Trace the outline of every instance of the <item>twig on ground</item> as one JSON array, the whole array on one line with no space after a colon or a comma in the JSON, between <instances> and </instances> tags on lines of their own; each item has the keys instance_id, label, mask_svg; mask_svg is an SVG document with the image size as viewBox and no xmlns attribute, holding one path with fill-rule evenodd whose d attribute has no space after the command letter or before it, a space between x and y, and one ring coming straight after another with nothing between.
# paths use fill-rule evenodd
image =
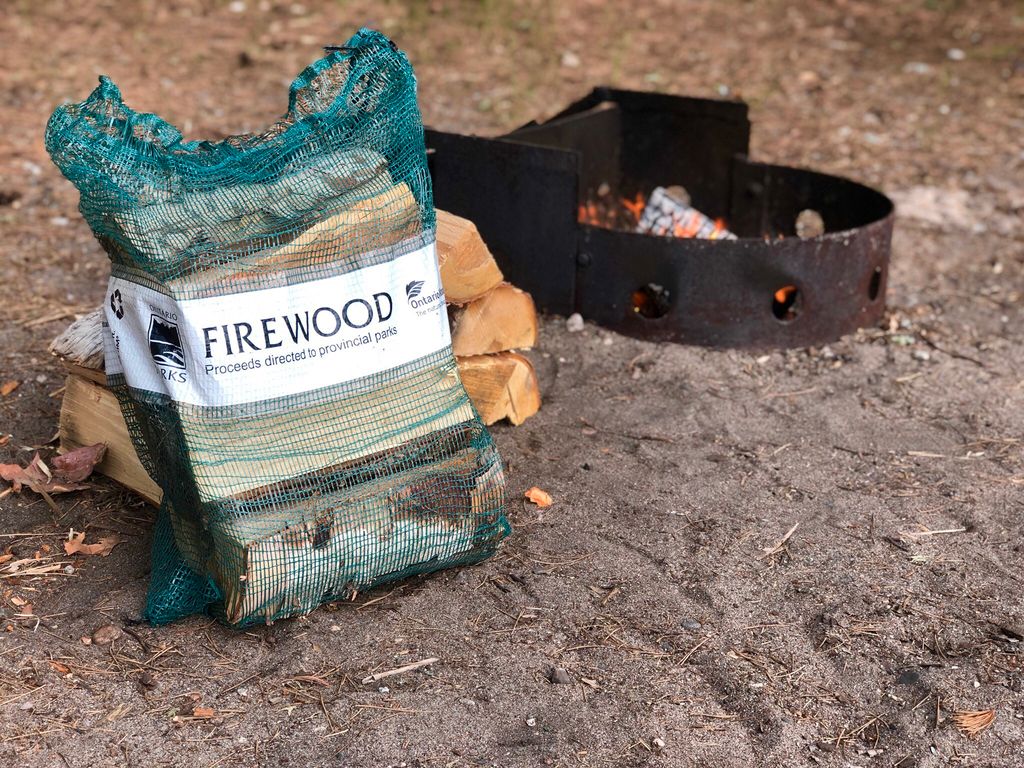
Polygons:
<instances>
[{"instance_id":1,"label":"twig on ground","mask_svg":"<svg viewBox=\"0 0 1024 768\"><path fill-rule=\"evenodd\" d=\"M362 684L369 684L385 678L422 668L435 663L440 659L431 657L397 668L369 675L362 680Z\"/></svg>"},{"instance_id":2,"label":"twig on ground","mask_svg":"<svg viewBox=\"0 0 1024 768\"><path fill-rule=\"evenodd\" d=\"M937 535L962 533L967 531L967 527L958 527L960 528L943 529L935 530L925 529L918 531L899 531L900 535L911 537L923 537Z\"/></svg>"},{"instance_id":3,"label":"twig on ground","mask_svg":"<svg viewBox=\"0 0 1024 768\"><path fill-rule=\"evenodd\" d=\"M757 558L762 559L769 557L782 551L785 545L795 532L799 526L799 520L791 527L781 539L772 546L763 549L763 554Z\"/></svg>"},{"instance_id":4,"label":"twig on ground","mask_svg":"<svg viewBox=\"0 0 1024 768\"><path fill-rule=\"evenodd\" d=\"M689 658L699 649L704 645L712 638L706 637L695 645L688 651L684 655L681 659L679 663L680 666L686 663Z\"/></svg>"}]
</instances>

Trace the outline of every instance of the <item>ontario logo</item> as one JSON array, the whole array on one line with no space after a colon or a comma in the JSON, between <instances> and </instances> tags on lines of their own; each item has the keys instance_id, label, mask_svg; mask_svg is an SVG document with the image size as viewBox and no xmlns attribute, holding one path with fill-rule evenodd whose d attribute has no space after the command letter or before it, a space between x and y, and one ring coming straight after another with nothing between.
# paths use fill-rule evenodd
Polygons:
<instances>
[{"instance_id":1,"label":"ontario logo","mask_svg":"<svg viewBox=\"0 0 1024 768\"><path fill-rule=\"evenodd\" d=\"M405 290L409 302L411 305L413 300L420 296L424 283L422 280L415 280L407 283Z\"/></svg>"},{"instance_id":2,"label":"ontario logo","mask_svg":"<svg viewBox=\"0 0 1024 768\"><path fill-rule=\"evenodd\" d=\"M182 346L177 324L152 313L148 335L149 349L153 359L159 367L165 366L182 370L186 370L185 354Z\"/></svg>"},{"instance_id":3,"label":"ontario logo","mask_svg":"<svg viewBox=\"0 0 1024 768\"><path fill-rule=\"evenodd\" d=\"M431 308L433 304L439 301L443 302L444 293L443 288L439 287L435 292L424 295L423 292L425 281L421 280L413 280L408 283L405 288L408 303L413 308L417 310Z\"/></svg>"}]
</instances>

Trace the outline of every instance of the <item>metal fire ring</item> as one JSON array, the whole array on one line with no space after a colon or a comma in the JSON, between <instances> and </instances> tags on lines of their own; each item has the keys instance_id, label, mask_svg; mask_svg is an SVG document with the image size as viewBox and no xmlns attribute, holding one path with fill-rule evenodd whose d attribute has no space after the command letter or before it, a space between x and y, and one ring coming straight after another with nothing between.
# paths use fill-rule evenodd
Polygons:
<instances>
[{"instance_id":1,"label":"metal fire ring","mask_svg":"<svg viewBox=\"0 0 1024 768\"><path fill-rule=\"evenodd\" d=\"M427 130L436 205L474 221L510 281L530 292L541 310L559 314L581 313L583 317L630 336L706 346L759 348L819 345L877 321L883 315L893 220L893 203L882 193L850 180L812 171L754 162L748 158L750 127L747 104L600 88L544 123L531 123L501 137L484 138ZM648 235L580 223L578 208L601 193L627 197L678 184L685 186L696 208L712 218L723 218L738 240L701 240ZM795 235L796 216L806 208L820 213L827 232L804 240Z\"/></svg>"}]
</instances>

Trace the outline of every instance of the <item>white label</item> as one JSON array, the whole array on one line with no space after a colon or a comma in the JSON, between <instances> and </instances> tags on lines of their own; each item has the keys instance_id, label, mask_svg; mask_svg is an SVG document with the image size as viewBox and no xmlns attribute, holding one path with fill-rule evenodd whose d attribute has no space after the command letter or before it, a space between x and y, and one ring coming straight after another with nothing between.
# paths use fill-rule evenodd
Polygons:
<instances>
[{"instance_id":1,"label":"white label","mask_svg":"<svg viewBox=\"0 0 1024 768\"><path fill-rule=\"evenodd\" d=\"M107 373L123 373L129 386L167 395L175 401L206 406L237 405L307 392L395 368L450 346L450 333L433 243L386 263L311 282L222 296L178 301L130 281L111 277L105 306L108 334L104 341Z\"/></svg>"}]
</instances>

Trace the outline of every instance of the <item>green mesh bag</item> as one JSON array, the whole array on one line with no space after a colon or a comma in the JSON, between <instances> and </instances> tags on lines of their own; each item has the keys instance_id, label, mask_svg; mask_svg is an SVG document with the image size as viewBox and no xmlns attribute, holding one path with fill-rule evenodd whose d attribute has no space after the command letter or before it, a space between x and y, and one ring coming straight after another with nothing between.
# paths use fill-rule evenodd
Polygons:
<instances>
[{"instance_id":1,"label":"green mesh bag","mask_svg":"<svg viewBox=\"0 0 1024 768\"><path fill-rule=\"evenodd\" d=\"M109 385L116 394L140 459L164 493L156 528L146 617L157 624L205 610L236 626L308 612L324 601L346 597L377 584L487 557L507 533L502 462L461 384L453 355L435 252L435 219L413 71L404 55L379 33L361 29L349 42L303 71L291 86L288 114L262 135L232 137L221 142L183 142L178 131L154 115L132 112L106 77L84 103L58 107L47 125L46 146L55 163L81 192L80 210L111 259L112 273L105 305L105 356Z\"/></svg>"}]
</instances>

